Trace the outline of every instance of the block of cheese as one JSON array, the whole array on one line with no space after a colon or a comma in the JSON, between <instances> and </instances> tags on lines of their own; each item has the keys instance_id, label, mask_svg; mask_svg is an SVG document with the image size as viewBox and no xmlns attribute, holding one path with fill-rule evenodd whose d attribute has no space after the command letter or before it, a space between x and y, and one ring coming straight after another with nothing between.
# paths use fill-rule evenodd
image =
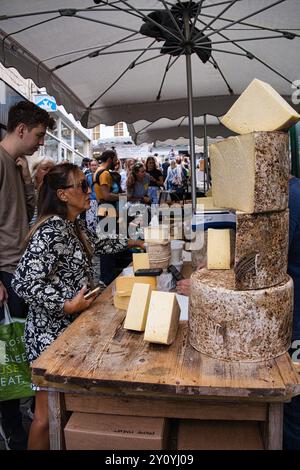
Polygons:
<instances>
[{"instance_id":1,"label":"block of cheese","mask_svg":"<svg viewBox=\"0 0 300 470\"><path fill-rule=\"evenodd\" d=\"M130 295L126 296L119 296L118 294L114 294L113 301L115 308L128 311L127 310L129 305L130 298Z\"/></svg>"},{"instance_id":2,"label":"block of cheese","mask_svg":"<svg viewBox=\"0 0 300 470\"><path fill-rule=\"evenodd\" d=\"M160 225L158 226L153 226L145 227L144 230L144 238L145 242L152 243L167 243L170 238L169 227L166 225Z\"/></svg>"},{"instance_id":3,"label":"block of cheese","mask_svg":"<svg viewBox=\"0 0 300 470\"><path fill-rule=\"evenodd\" d=\"M214 358L231 361L242 361L246 362L267 360L279 356L289 349L291 339L293 308L293 280L287 276L282 283L270 288L257 290L237 291L234 287L234 270L226 270L220 271L203 269L192 274L191 279L191 292L189 308L189 342L198 351Z\"/></svg>"},{"instance_id":4,"label":"block of cheese","mask_svg":"<svg viewBox=\"0 0 300 470\"><path fill-rule=\"evenodd\" d=\"M130 296L132 292L133 287L135 283L150 284L153 290L155 290L157 285L157 282L156 277L152 276L138 276L138 277L128 275L130 276L120 276L116 278L116 283L115 285L116 289L116 293L119 297L126 296Z\"/></svg>"},{"instance_id":5,"label":"block of cheese","mask_svg":"<svg viewBox=\"0 0 300 470\"><path fill-rule=\"evenodd\" d=\"M139 269L149 269L150 267L149 257L148 253L133 253L133 268L134 272L138 270Z\"/></svg>"},{"instance_id":6,"label":"block of cheese","mask_svg":"<svg viewBox=\"0 0 300 470\"><path fill-rule=\"evenodd\" d=\"M300 115L281 97L279 93L272 88L269 84L257 79L254 79L229 110L221 119L222 124L237 134L246 134L255 131L274 131L288 128L300 120Z\"/></svg>"},{"instance_id":7,"label":"block of cheese","mask_svg":"<svg viewBox=\"0 0 300 470\"><path fill-rule=\"evenodd\" d=\"M235 274L235 287L240 290L253 289L261 289L279 284L284 280L287 270L288 246L289 218L289 210L259 214L248 214L240 212L236 212L236 239L234 268Z\"/></svg>"},{"instance_id":8,"label":"block of cheese","mask_svg":"<svg viewBox=\"0 0 300 470\"><path fill-rule=\"evenodd\" d=\"M207 229L207 269L230 269L233 258L234 247L233 236L233 231L229 229Z\"/></svg>"},{"instance_id":9,"label":"block of cheese","mask_svg":"<svg viewBox=\"0 0 300 470\"><path fill-rule=\"evenodd\" d=\"M265 212L283 210L287 209L288 201L289 157L288 150L288 135L280 132L258 132L241 136L231 137L210 146L210 152L213 200L215 205L223 208L234 209L250 213Z\"/></svg>"},{"instance_id":10,"label":"block of cheese","mask_svg":"<svg viewBox=\"0 0 300 470\"><path fill-rule=\"evenodd\" d=\"M139 331L144 331L146 323L151 294L151 287L149 284L145 284L135 283L133 287L128 307L124 325L124 328L127 329Z\"/></svg>"},{"instance_id":11,"label":"block of cheese","mask_svg":"<svg viewBox=\"0 0 300 470\"><path fill-rule=\"evenodd\" d=\"M166 344L171 344L175 339L179 323L180 309L175 293L161 292L152 292L149 308L144 337L144 340L150 342Z\"/></svg>"},{"instance_id":12,"label":"block of cheese","mask_svg":"<svg viewBox=\"0 0 300 470\"><path fill-rule=\"evenodd\" d=\"M213 198L212 196L210 197L205 197L197 198L197 212L199 212L202 210L203 212L216 210L220 210L220 208L215 207L213 202Z\"/></svg>"}]
</instances>

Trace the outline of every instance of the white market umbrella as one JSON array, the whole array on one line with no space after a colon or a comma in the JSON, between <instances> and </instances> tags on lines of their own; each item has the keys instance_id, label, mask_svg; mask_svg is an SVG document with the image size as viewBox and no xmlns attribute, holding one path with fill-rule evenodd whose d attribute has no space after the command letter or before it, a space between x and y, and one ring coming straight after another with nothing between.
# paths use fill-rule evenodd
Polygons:
<instances>
[{"instance_id":1,"label":"white market umbrella","mask_svg":"<svg viewBox=\"0 0 300 470\"><path fill-rule=\"evenodd\" d=\"M45 86L50 94L87 127L93 127L100 122L111 125L118 121L131 123L141 119L152 121L162 117L174 119L184 115L189 115L189 133L192 165L194 169L194 135L193 116L210 113L217 115L224 114L254 77L270 83L283 97L290 98L292 82L298 78L298 69L300 0L201 0L196 2L176 0L62 0L0 0L0 60L7 67L15 67L23 76L32 78L39 87ZM192 188L195 187L195 172L192 170ZM196 198L193 194L194 208Z\"/></svg>"}]
</instances>

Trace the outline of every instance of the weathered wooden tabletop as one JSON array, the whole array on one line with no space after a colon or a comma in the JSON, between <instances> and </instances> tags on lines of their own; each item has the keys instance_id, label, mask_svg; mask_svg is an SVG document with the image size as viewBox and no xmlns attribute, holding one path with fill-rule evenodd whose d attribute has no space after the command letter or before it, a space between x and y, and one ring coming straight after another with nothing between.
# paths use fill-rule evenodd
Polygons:
<instances>
[{"instance_id":1,"label":"weathered wooden tabletop","mask_svg":"<svg viewBox=\"0 0 300 470\"><path fill-rule=\"evenodd\" d=\"M116 310L113 304L112 287L108 287L100 297L92 304L91 308L83 313L33 364L33 382L53 388L75 389L96 392L104 387L113 387L125 393L153 393L157 395L173 394L194 397L223 397L229 399L248 399L272 401L284 401L295 395L300 394L300 377L295 370L287 353L273 360L256 363L237 363L220 361L202 355L190 346L188 340L188 322L181 322L175 342L169 346L146 343L143 339L143 333L131 332L123 328L124 311Z\"/></svg>"}]
</instances>

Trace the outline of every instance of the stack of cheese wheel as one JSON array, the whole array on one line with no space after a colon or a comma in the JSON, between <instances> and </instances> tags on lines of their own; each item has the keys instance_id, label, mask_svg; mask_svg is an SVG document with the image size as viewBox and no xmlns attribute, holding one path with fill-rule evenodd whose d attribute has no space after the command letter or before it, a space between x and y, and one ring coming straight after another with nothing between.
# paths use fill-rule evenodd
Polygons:
<instances>
[{"instance_id":1,"label":"stack of cheese wheel","mask_svg":"<svg viewBox=\"0 0 300 470\"><path fill-rule=\"evenodd\" d=\"M293 282L287 274L288 232L289 221L288 210L288 190L289 168L288 134L271 129L267 131L260 131L259 126L264 129L268 126L258 118L255 122L258 127L248 134L230 138L210 146L213 198L215 206L236 210L235 248L231 244L232 234L229 230L208 231L207 268L193 273L191 283L191 292L189 312L189 337L191 345L200 352L219 359L235 361L261 361L278 356L287 351L290 345L293 308ZM290 123L287 114L287 103L273 90L272 95L273 111L285 122ZM253 101L244 101L243 94L236 105L246 130L247 113L255 113ZM264 85L258 94L263 97ZM238 119L231 112L231 121ZM259 104L260 110L264 102L262 97Z\"/></svg>"},{"instance_id":2,"label":"stack of cheese wheel","mask_svg":"<svg viewBox=\"0 0 300 470\"><path fill-rule=\"evenodd\" d=\"M171 257L171 248L169 238L169 227L167 226L161 225L157 227L148 227L144 229L144 237L146 245L146 249L149 256L150 268L158 268L165 269L169 266Z\"/></svg>"}]
</instances>

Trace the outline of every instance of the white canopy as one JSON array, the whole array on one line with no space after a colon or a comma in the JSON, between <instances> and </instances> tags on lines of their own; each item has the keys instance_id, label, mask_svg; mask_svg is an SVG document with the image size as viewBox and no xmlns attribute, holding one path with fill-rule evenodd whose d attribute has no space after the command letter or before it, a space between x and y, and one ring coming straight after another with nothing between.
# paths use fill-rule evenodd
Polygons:
<instances>
[{"instance_id":1,"label":"white canopy","mask_svg":"<svg viewBox=\"0 0 300 470\"><path fill-rule=\"evenodd\" d=\"M184 52L179 58L161 54L162 43L139 33L145 15L158 9L167 10L178 1L146 0L112 0L95 3L91 0L25 0L1 0L0 21L0 60L7 67L15 67L23 76L32 78L39 87L45 86L50 94L87 127L93 127L100 122L111 125L118 121L130 123L143 119L152 121L162 117L175 119L188 114L187 107L186 63ZM225 113L238 96L255 77L268 82L289 101L292 93L291 82L299 78L299 38L300 0L237 0L233 1L204 0L195 26L200 30L207 25L205 33L212 42L212 59L204 65L196 54L192 54L192 63L194 102L194 114L198 116L206 113L221 115ZM156 99L162 84L161 97ZM235 40L234 45L225 39Z\"/></svg>"},{"instance_id":2,"label":"white canopy","mask_svg":"<svg viewBox=\"0 0 300 470\"><path fill-rule=\"evenodd\" d=\"M143 120L138 121L132 124L128 125L128 130L132 138L137 145L144 143L150 143L156 141L162 142L167 141L175 143L177 139L181 138L188 139L189 135L188 117L182 117L175 120L171 120L166 118L162 118L154 122L151 122ZM206 128L207 136L212 137L226 137L233 134L219 122L218 118L214 116L206 116ZM195 135L198 139L204 137L204 117L202 116L194 118L194 129ZM182 143L184 140L180 139Z\"/></svg>"}]
</instances>

